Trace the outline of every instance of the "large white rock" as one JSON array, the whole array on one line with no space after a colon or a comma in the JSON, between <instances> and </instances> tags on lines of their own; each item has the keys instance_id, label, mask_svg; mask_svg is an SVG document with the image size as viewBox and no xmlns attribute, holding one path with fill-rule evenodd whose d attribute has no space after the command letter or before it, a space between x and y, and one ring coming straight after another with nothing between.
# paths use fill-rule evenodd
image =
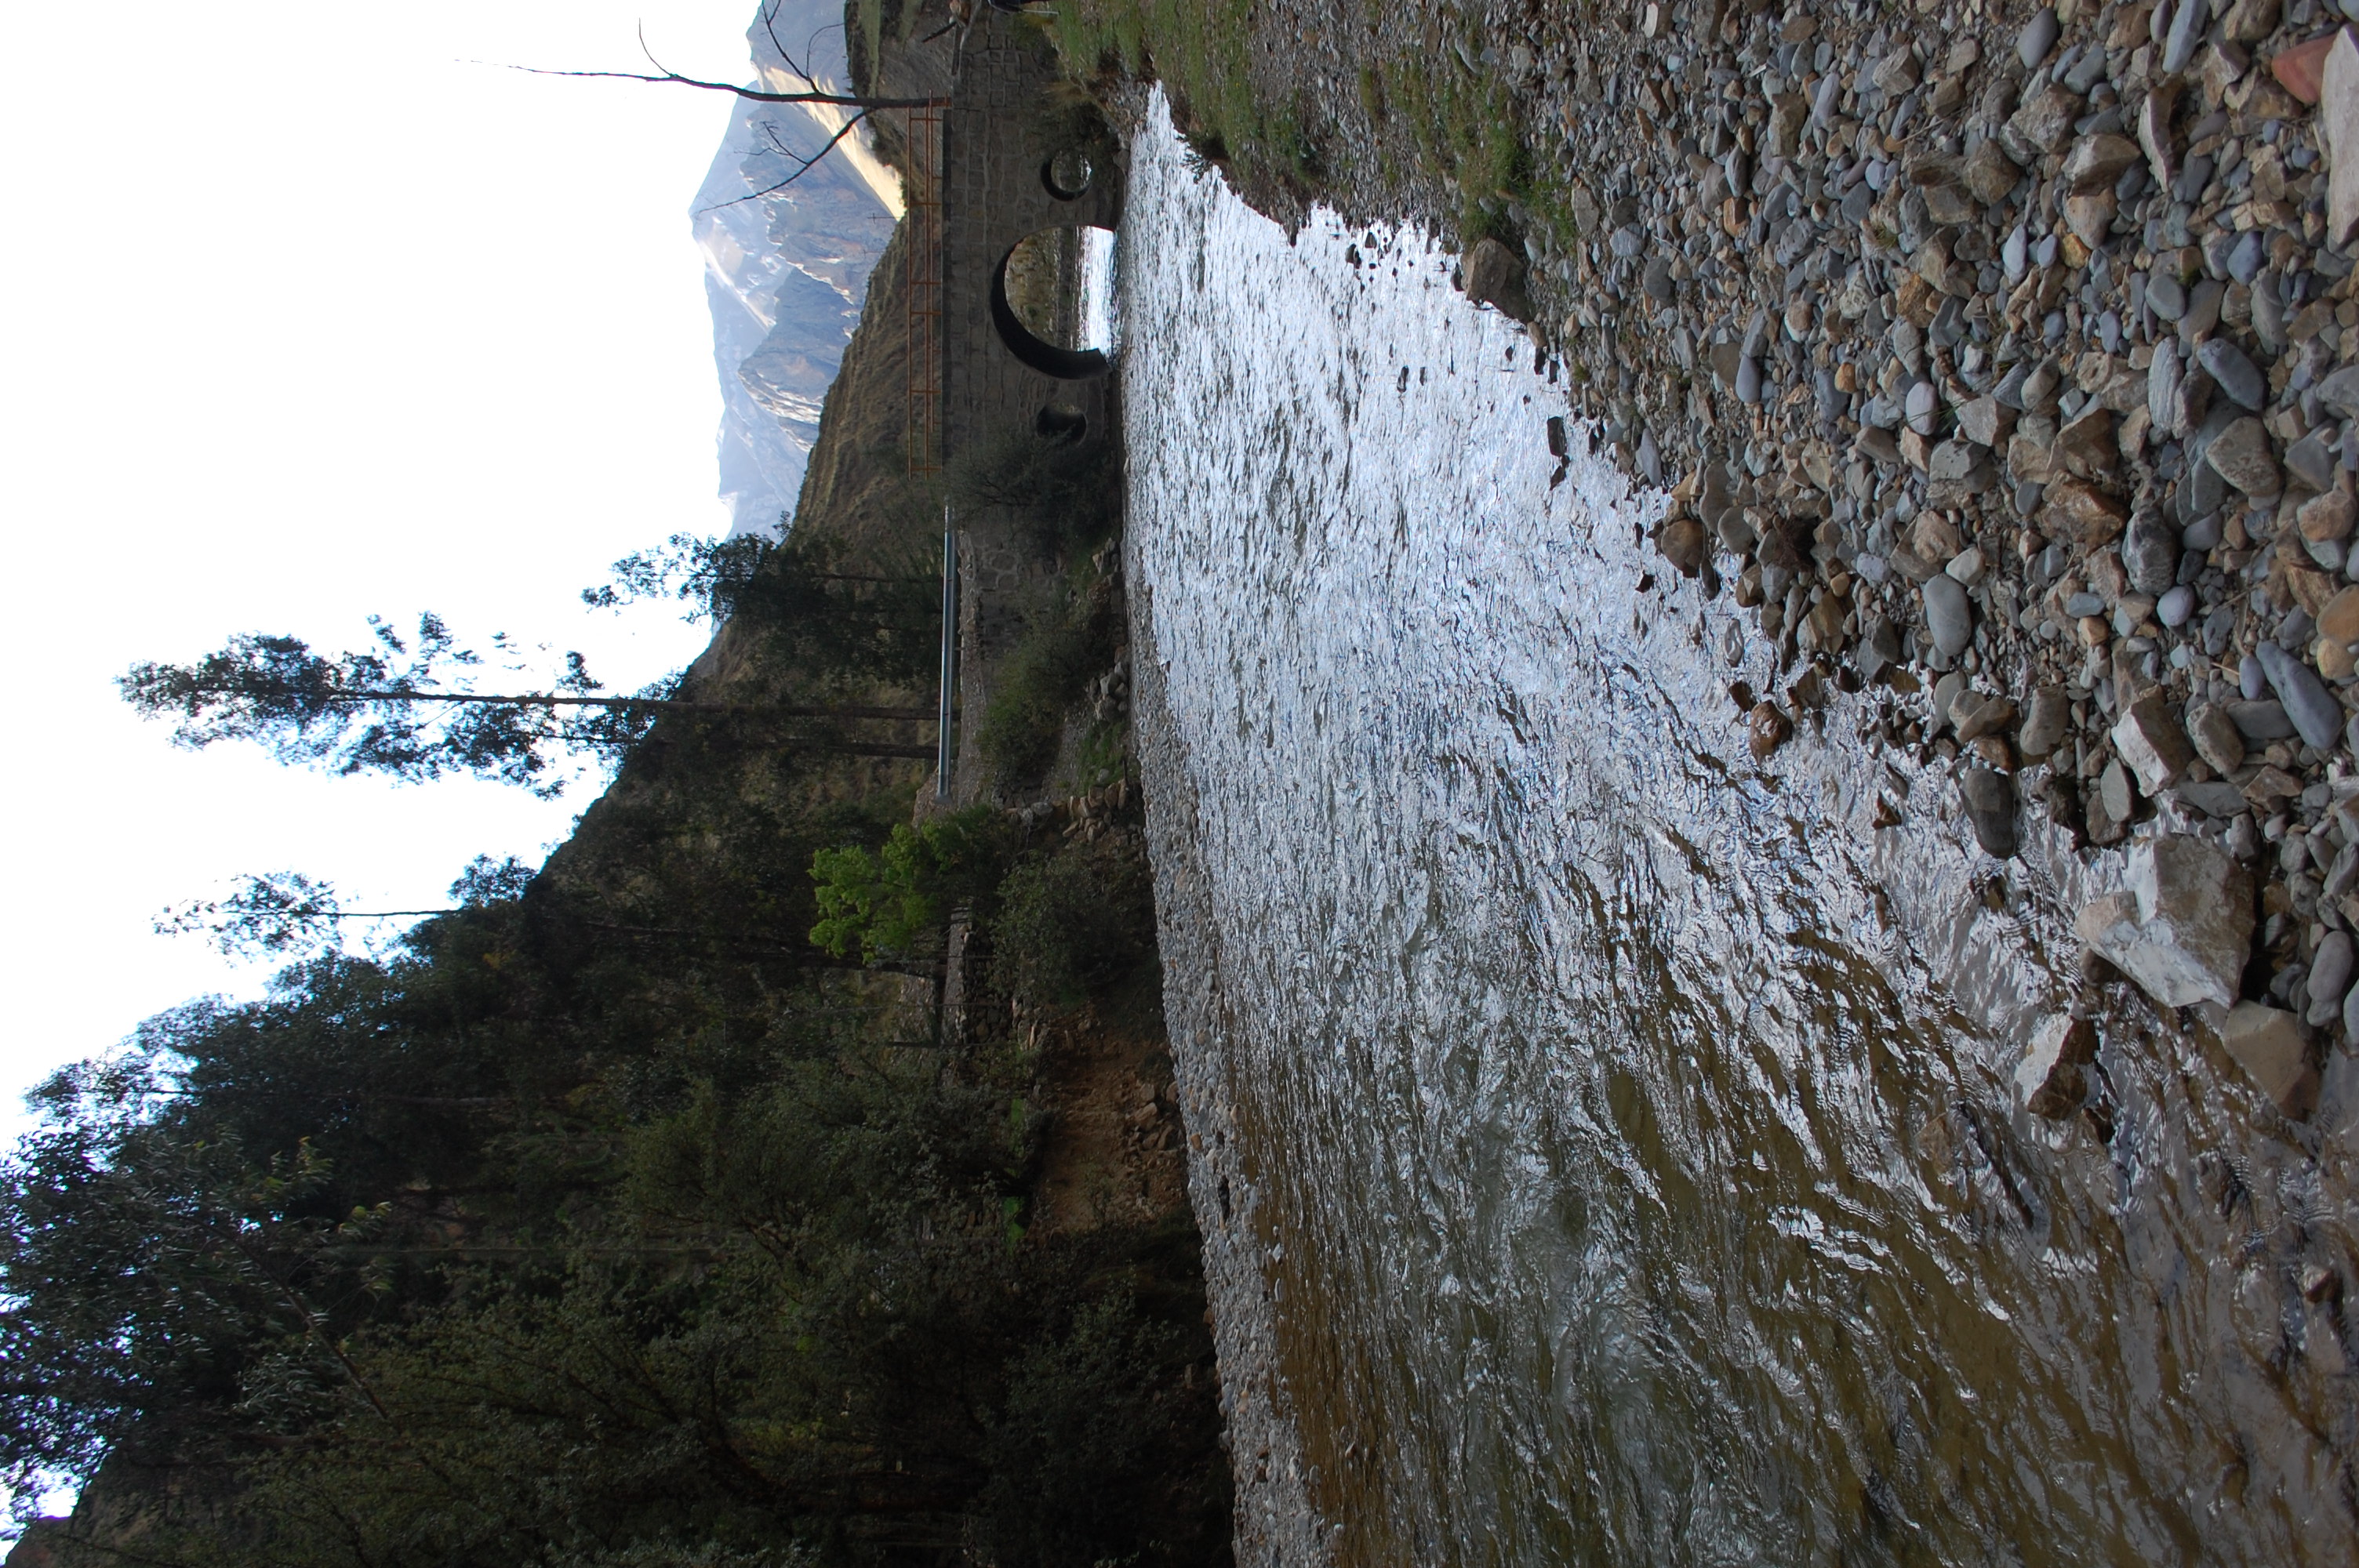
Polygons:
<instances>
[{"instance_id":1,"label":"large white rock","mask_svg":"<svg viewBox=\"0 0 2359 1568\"><path fill-rule=\"evenodd\" d=\"M2175 835L2140 841L2129 851L2125 889L2094 901L2081 913L2075 931L2093 950L2130 976L2158 1003L2170 1008L2206 1000L2232 1008L2247 961L2254 922L2252 883L2244 867L2223 851L2193 837Z\"/></svg>"},{"instance_id":2,"label":"large white rock","mask_svg":"<svg viewBox=\"0 0 2359 1568\"><path fill-rule=\"evenodd\" d=\"M2097 1041L2093 1024L2060 1013L2042 1021L2015 1074L2018 1092L2027 1111L2049 1120L2068 1116L2086 1096L2086 1076L2082 1068L2094 1057Z\"/></svg>"},{"instance_id":3,"label":"large white rock","mask_svg":"<svg viewBox=\"0 0 2359 1568\"><path fill-rule=\"evenodd\" d=\"M2329 51L2322 76L2321 98L2316 113L2322 145L2331 163L2328 199L2328 239L2337 246L2346 244L2359 225L2359 45L2347 28L2339 33Z\"/></svg>"},{"instance_id":4,"label":"large white rock","mask_svg":"<svg viewBox=\"0 0 2359 1568\"><path fill-rule=\"evenodd\" d=\"M2315 1108L2321 1081L2292 1013L2258 1003L2240 1002L2229 1011L2219 1031L2222 1044L2250 1079L2289 1118L2305 1120Z\"/></svg>"}]
</instances>

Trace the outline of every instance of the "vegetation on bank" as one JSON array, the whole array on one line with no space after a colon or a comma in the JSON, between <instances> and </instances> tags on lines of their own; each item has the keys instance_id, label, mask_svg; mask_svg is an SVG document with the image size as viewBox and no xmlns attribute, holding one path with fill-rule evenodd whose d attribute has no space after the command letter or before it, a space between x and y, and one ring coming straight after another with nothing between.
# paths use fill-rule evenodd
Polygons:
<instances>
[{"instance_id":1,"label":"vegetation on bank","mask_svg":"<svg viewBox=\"0 0 2359 1568\"><path fill-rule=\"evenodd\" d=\"M1530 124L1480 15L1446 4L1410 13L1393 6L1330 7L1316 17L1241 0L1055 0L1052 32L1067 71L1101 93L1122 81L1161 82L1172 102L1179 126L1199 156L1224 168L1255 205L1283 213L1321 200L1352 211L1449 218L1462 245L1538 223L1571 234L1571 196L1531 149L1547 140L1548 128ZM1350 81L1328 84L1315 79L1320 56L1350 62Z\"/></svg>"},{"instance_id":2,"label":"vegetation on bank","mask_svg":"<svg viewBox=\"0 0 2359 1568\"><path fill-rule=\"evenodd\" d=\"M158 1563L772 1568L784 1563L1198 1563L1224 1558L1229 1520L1195 1233L1183 1206L1144 1220L1051 1225L1039 1213L1043 1162L1058 1139L1056 1069L1038 1022L1108 1015L1151 1027L1158 1009L1149 881L1135 828L986 806L913 824L920 734L893 717L929 697L939 587L920 568L938 498L915 497L848 535L808 521L783 547L683 541L625 563L592 602L677 595L719 630L694 668L595 732L530 728L410 726L397 761L419 776L467 766L540 788L564 746L603 747L614 782L538 874L476 870L387 953L357 958L329 938L342 913L326 885L282 874L186 918L266 951L307 952L255 1002L199 1001L151 1021L122 1052L59 1075L36 1098L42 1123L0 1172L0 1469L21 1498L52 1476L92 1477L81 1519ZM975 468L1050 568L1049 600L1009 665L1006 744L988 743L1008 799L1061 780L1129 804L1120 718L1102 698L1122 619L1104 546L1118 526L1118 463L1105 448L1027 437ZM264 649L338 687L307 708L253 658L223 666L241 738L332 767L367 757L343 708L364 698L386 725L411 724L399 677L298 650ZM937 989L952 920L967 932L967 1031L937 1033ZM74 1562L69 1533L45 1526L45 1545Z\"/></svg>"},{"instance_id":3,"label":"vegetation on bank","mask_svg":"<svg viewBox=\"0 0 2359 1568\"><path fill-rule=\"evenodd\" d=\"M994 781L1004 793L1020 795L1039 786L1065 745L1069 715L1082 702L1091 682L1116 665L1126 634L1107 544L1120 525L1120 466L1117 449L1101 436L1046 434L1018 427L959 455L948 475L951 499L965 514L989 513L1042 563L1061 564L1063 570L1047 574L1016 610L1024 626L1019 640L993 673L989 697L978 719L978 747ZM1072 784L1083 790L1106 782L1104 765L1087 758ZM1092 719L1102 730L1083 740L1103 751L1103 720Z\"/></svg>"}]
</instances>

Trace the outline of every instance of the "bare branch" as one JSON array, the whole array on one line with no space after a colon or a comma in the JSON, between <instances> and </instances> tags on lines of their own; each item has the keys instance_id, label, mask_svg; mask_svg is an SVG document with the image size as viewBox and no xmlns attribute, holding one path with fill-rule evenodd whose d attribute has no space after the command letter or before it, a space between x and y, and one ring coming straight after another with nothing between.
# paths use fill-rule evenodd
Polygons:
<instances>
[{"instance_id":1,"label":"bare branch","mask_svg":"<svg viewBox=\"0 0 2359 1568\"><path fill-rule=\"evenodd\" d=\"M749 705L639 697L607 697L536 693L494 695L408 688L345 688L325 692L288 687L281 688L286 695L304 695L327 704L361 706L378 702L467 704L544 708L592 708L614 710L650 710L739 717L773 718L832 718L934 721L939 716L931 708L844 705Z\"/></svg>"},{"instance_id":2,"label":"bare branch","mask_svg":"<svg viewBox=\"0 0 2359 1568\"><path fill-rule=\"evenodd\" d=\"M808 82L817 84L815 76L796 60L776 33L775 19L782 1L763 7L761 16L766 31L784 61L794 74ZM818 34L813 34L814 42Z\"/></svg>"},{"instance_id":3,"label":"bare branch","mask_svg":"<svg viewBox=\"0 0 2359 1568\"><path fill-rule=\"evenodd\" d=\"M854 128L872 112L864 109L850 118L817 153L806 158L789 149L777 135L775 127L766 126L775 149L799 165L792 174L770 187L700 210L699 215L766 197L782 190L797 181L821 162Z\"/></svg>"},{"instance_id":4,"label":"bare branch","mask_svg":"<svg viewBox=\"0 0 2359 1568\"><path fill-rule=\"evenodd\" d=\"M485 61L527 73L572 78L617 80L686 86L701 90L728 93L745 101L775 103L831 105L866 110L938 106L946 101L936 98L881 98L821 92L780 92L696 79L668 70L656 74L601 70L568 70Z\"/></svg>"}]
</instances>

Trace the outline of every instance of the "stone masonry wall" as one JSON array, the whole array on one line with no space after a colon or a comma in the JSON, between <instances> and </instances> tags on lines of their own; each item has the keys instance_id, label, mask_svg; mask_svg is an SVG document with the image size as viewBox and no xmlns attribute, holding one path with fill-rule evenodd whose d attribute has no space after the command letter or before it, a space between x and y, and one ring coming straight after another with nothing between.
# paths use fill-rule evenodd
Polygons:
<instances>
[{"instance_id":1,"label":"stone masonry wall","mask_svg":"<svg viewBox=\"0 0 2359 1568\"><path fill-rule=\"evenodd\" d=\"M1062 381L1027 366L999 340L989 305L995 276L1012 246L1033 232L1071 224L1117 225L1123 171L1101 167L1081 197L1060 200L1047 187L1042 169L1060 146L1054 130L1058 73L1052 52L1035 28L988 9L970 30L957 64L951 103L944 117L942 170L943 275L943 445L946 459L1008 427L1029 428L1043 409L1059 405L1082 411L1093 432L1108 432L1113 416L1112 377ZM957 518L962 558L961 684L962 727L953 789L960 802L981 799L985 777L973 741L997 660L1021 628L1017 610L1038 568L1013 544L1006 519L987 513Z\"/></svg>"}]
</instances>

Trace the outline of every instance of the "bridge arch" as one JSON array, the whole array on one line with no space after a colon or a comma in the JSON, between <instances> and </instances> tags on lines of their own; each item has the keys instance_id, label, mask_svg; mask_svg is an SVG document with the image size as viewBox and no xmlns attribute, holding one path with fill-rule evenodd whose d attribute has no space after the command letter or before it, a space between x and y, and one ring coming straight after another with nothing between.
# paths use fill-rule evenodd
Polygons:
<instances>
[{"instance_id":1,"label":"bridge arch","mask_svg":"<svg viewBox=\"0 0 2359 1568\"><path fill-rule=\"evenodd\" d=\"M994 327L1005 347L1027 367L1060 381L1086 381L1105 375L1113 366L1107 345L1085 341L1090 329L1093 290L1109 285L1098 272L1111 264L1113 232L1082 223L1047 227L1019 238L1003 252L993 273L989 304ZM1020 301L1011 293L1010 279L1020 272L1024 298Z\"/></svg>"},{"instance_id":2,"label":"bridge arch","mask_svg":"<svg viewBox=\"0 0 2359 1568\"><path fill-rule=\"evenodd\" d=\"M1044 34L995 6L978 5L943 116L941 168L942 301L941 443L946 455L993 438L1011 423L1024 428L1047 406L1071 407L1093 432L1113 428L1114 379L1105 347L1060 340L1028 315L1020 285L1012 301L1006 263L1022 241L1045 230L1085 226L1119 232L1126 178L1125 148L1102 119L1073 105Z\"/></svg>"}]
</instances>

